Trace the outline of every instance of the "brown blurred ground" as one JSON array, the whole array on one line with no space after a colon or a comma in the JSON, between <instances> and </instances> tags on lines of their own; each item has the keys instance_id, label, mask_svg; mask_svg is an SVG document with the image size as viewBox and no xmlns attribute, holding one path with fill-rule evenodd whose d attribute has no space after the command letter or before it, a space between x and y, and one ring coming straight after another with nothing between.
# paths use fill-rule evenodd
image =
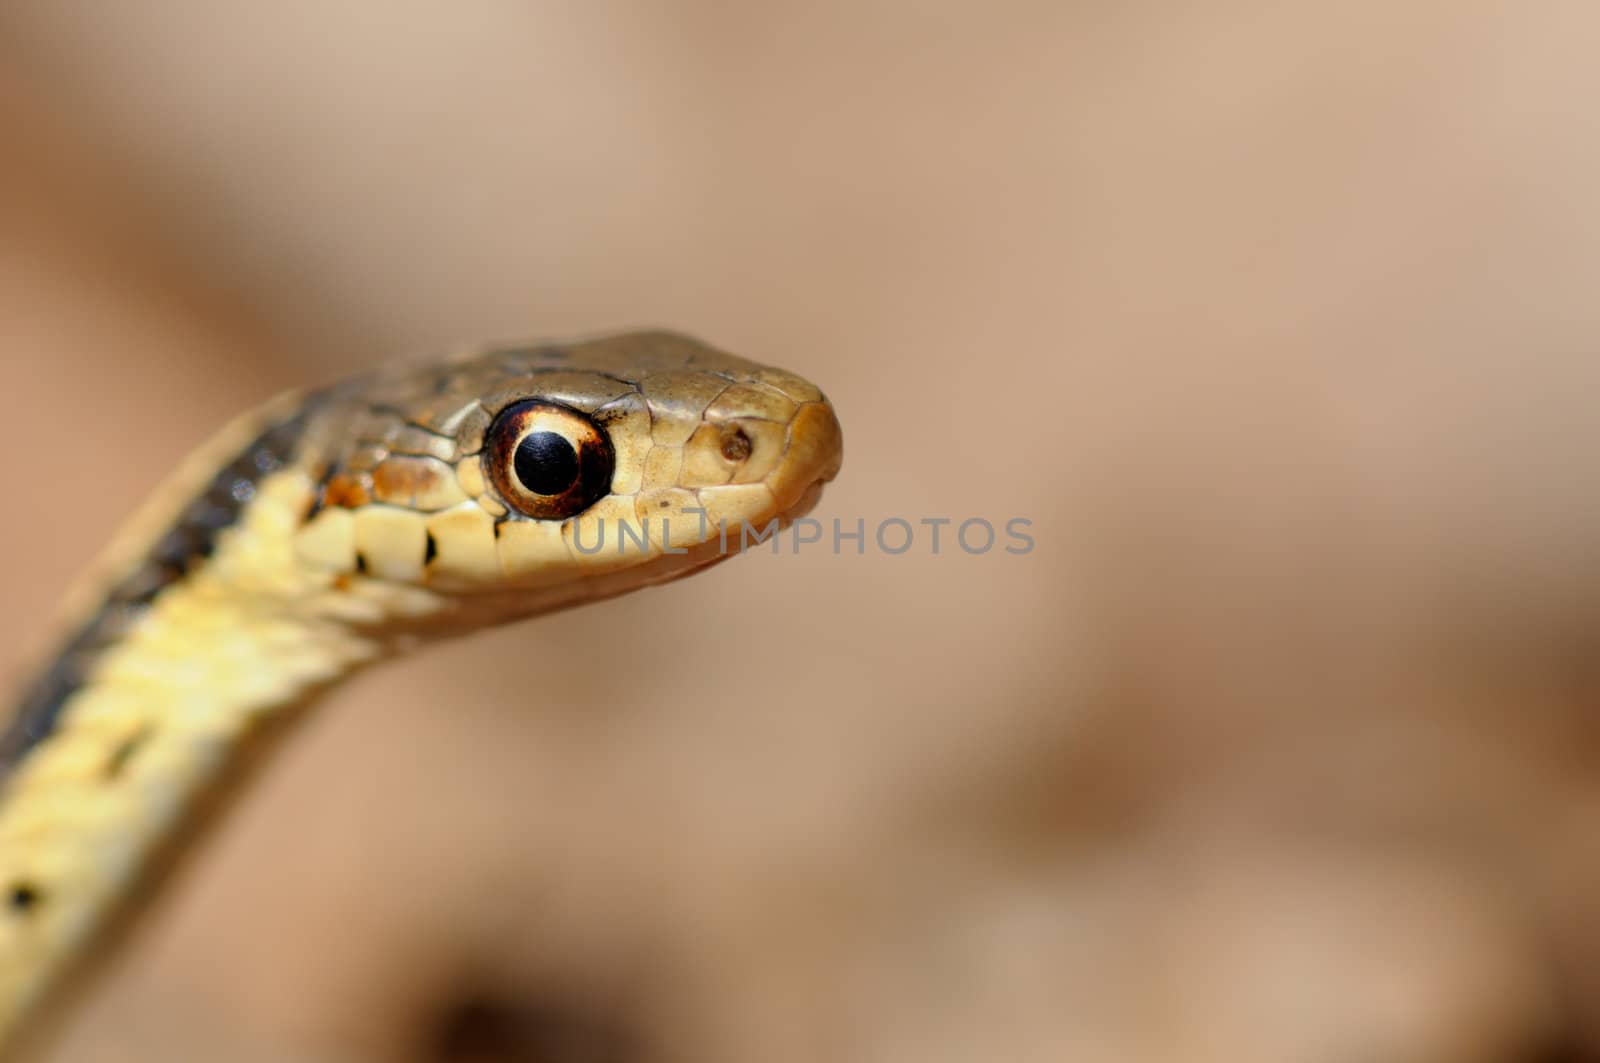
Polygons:
<instances>
[{"instance_id":1,"label":"brown blurred ground","mask_svg":"<svg viewBox=\"0 0 1600 1063\"><path fill-rule=\"evenodd\" d=\"M381 1060L495 1058L581 1060L1565 1061L1600 1058L1600 737L1594 665L1599 608L1600 142L1595 10L1584 4L732 4L54 4L24 2L0 8L0 381L12 446L0 547L12 562L0 642L19 669L69 579L176 458L227 415L280 387L479 339L668 324L819 380L846 423L847 462L819 517L1032 517L1033 555L750 558L673 587L494 634L364 678L309 725L78 1014L53 1059Z\"/></svg>"}]
</instances>

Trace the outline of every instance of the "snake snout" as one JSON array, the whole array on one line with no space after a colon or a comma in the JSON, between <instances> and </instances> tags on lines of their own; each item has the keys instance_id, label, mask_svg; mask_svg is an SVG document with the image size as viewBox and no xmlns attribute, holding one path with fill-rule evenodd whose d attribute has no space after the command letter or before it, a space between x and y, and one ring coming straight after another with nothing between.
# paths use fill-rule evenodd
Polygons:
<instances>
[{"instance_id":1,"label":"snake snout","mask_svg":"<svg viewBox=\"0 0 1600 1063\"><path fill-rule=\"evenodd\" d=\"M833 480L840 471L843 456L842 429L831 404L824 399L802 404L789 424L785 450L782 459L767 479L780 509L787 510L795 506L807 492Z\"/></svg>"}]
</instances>

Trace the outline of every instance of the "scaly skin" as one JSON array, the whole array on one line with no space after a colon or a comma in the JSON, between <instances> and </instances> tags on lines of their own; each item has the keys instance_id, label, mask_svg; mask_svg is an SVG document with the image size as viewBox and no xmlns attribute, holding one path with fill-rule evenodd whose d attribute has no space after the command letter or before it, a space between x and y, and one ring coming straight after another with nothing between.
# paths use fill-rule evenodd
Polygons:
<instances>
[{"instance_id":1,"label":"scaly skin","mask_svg":"<svg viewBox=\"0 0 1600 1063\"><path fill-rule=\"evenodd\" d=\"M810 506L840 465L841 437L832 409L816 388L792 374L756 365L669 333L640 333L573 344L501 349L422 368L378 374L303 398L284 398L241 420L199 453L117 541L64 653L43 673L0 738L0 1047L48 1000L65 975L105 950L107 928L156 877L157 857L180 851L199 826L196 806L237 776L241 750L263 727L366 664L427 641L618 594L686 574L723 558L718 525L785 523ZM586 496L583 478L554 502L528 489L520 474L566 482L565 451L507 450L524 430L561 434L569 429L580 464L609 447L613 466ZM525 515L548 505L582 512Z\"/></svg>"}]
</instances>

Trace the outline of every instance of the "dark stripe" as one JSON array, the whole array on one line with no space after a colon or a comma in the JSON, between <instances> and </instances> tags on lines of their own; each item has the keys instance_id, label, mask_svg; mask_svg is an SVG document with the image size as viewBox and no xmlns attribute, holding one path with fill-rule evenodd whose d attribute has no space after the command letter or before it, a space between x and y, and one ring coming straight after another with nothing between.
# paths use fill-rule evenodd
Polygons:
<instances>
[{"instance_id":1,"label":"dark stripe","mask_svg":"<svg viewBox=\"0 0 1600 1063\"><path fill-rule=\"evenodd\" d=\"M308 402L297 414L268 428L214 476L202 492L187 506L138 567L110 591L97 613L69 639L53 662L25 693L0 738L0 780L55 729L65 705L85 683L95 663L148 609L157 596L213 554L219 532L237 522L254 497L260 481L291 462L315 403Z\"/></svg>"}]
</instances>

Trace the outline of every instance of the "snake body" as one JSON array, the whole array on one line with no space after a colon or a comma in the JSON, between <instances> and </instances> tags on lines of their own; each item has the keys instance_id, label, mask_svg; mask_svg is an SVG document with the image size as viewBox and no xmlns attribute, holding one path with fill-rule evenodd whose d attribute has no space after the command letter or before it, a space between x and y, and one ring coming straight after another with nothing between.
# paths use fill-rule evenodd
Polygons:
<instances>
[{"instance_id":1,"label":"snake body","mask_svg":"<svg viewBox=\"0 0 1600 1063\"><path fill-rule=\"evenodd\" d=\"M782 525L811 506L840 466L841 435L833 410L817 388L791 373L746 361L678 335L649 331L575 343L498 348L420 367L383 371L309 394L284 397L237 421L186 463L111 548L57 655L26 691L0 737L0 1046L104 943L107 926L152 879L157 856L182 848L197 827L197 806L236 776L241 753L266 727L360 667L434 639L607 597L688 574L729 555L722 527Z\"/></svg>"}]
</instances>

